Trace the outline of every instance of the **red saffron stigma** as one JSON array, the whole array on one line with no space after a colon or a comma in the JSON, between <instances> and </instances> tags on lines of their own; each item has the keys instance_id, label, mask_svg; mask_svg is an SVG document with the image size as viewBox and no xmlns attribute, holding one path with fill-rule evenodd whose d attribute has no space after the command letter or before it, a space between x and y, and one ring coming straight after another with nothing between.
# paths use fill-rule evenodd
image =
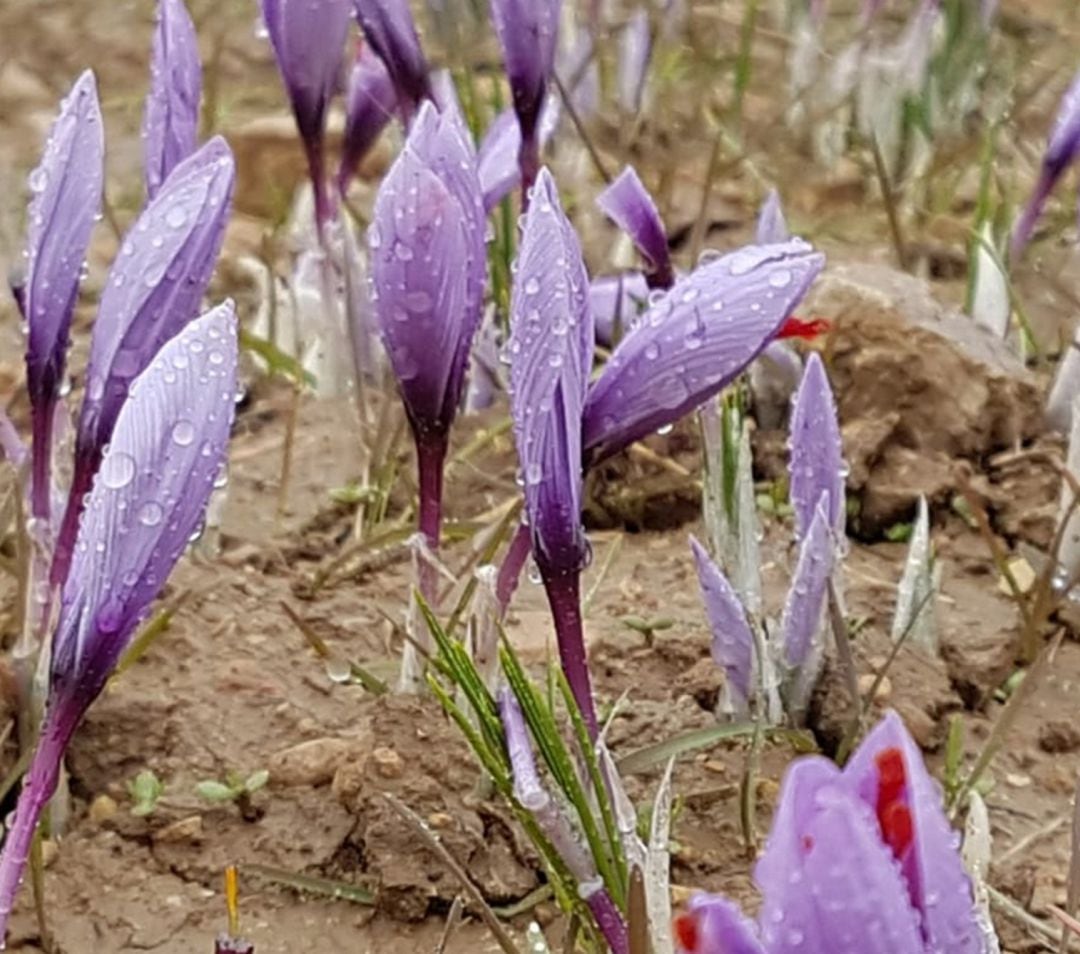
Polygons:
<instances>
[{"instance_id":1,"label":"red saffron stigma","mask_svg":"<svg viewBox=\"0 0 1080 954\"><path fill-rule=\"evenodd\" d=\"M906 772L901 751L894 746L880 751L874 759L878 772L878 787L876 811L884 840L897 858L901 857L913 840L913 821L910 810L903 800L906 786Z\"/></svg>"},{"instance_id":2,"label":"red saffron stigma","mask_svg":"<svg viewBox=\"0 0 1080 954\"><path fill-rule=\"evenodd\" d=\"M674 931L679 947L686 952L694 952L698 949L699 937L697 918L693 914L685 913L676 917L674 923Z\"/></svg>"},{"instance_id":3,"label":"red saffron stigma","mask_svg":"<svg viewBox=\"0 0 1080 954\"><path fill-rule=\"evenodd\" d=\"M805 321L795 316L790 316L782 325L777 335L777 339L796 338L804 340L810 340L828 331L832 325L827 319L817 318Z\"/></svg>"}]
</instances>

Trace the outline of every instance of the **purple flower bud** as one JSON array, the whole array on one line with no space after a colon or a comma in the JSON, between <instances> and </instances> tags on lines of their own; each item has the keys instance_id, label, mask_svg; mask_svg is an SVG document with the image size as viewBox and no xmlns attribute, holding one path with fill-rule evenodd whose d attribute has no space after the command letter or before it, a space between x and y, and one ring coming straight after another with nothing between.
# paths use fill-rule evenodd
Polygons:
<instances>
[{"instance_id":1,"label":"purple flower bud","mask_svg":"<svg viewBox=\"0 0 1080 954\"><path fill-rule=\"evenodd\" d=\"M669 288L675 280L665 229L656 205L632 166L628 166L597 198L596 203L606 215L631 238L648 265L649 286L657 288Z\"/></svg>"},{"instance_id":2,"label":"purple flower bud","mask_svg":"<svg viewBox=\"0 0 1080 954\"><path fill-rule=\"evenodd\" d=\"M53 641L50 688L45 719L34 756L21 793L14 822L0 858L0 938L19 883L39 815L55 790L64 750L82 716L98 694L200 522L224 458L235 404L237 343L232 303L225 304L194 321L168 343L135 382L118 418L113 437L94 484L79 531L72 571L64 588L59 619Z\"/></svg>"},{"instance_id":3,"label":"purple flower bud","mask_svg":"<svg viewBox=\"0 0 1080 954\"><path fill-rule=\"evenodd\" d=\"M152 199L175 166L196 151L202 76L196 31L183 0L159 0L157 23L153 44L151 67L151 86L146 102L142 133L144 141L146 189L148 198Z\"/></svg>"},{"instance_id":4,"label":"purple flower bud","mask_svg":"<svg viewBox=\"0 0 1080 954\"><path fill-rule=\"evenodd\" d=\"M84 399L78 425L71 494L58 538L52 576L56 585L64 581L83 500L127 396L130 382L146 368L160 348L197 314L221 247L235 178L235 166L230 148L217 136L176 167L125 238L106 280L92 337Z\"/></svg>"},{"instance_id":5,"label":"purple flower bud","mask_svg":"<svg viewBox=\"0 0 1080 954\"><path fill-rule=\"evenodd\" d=\"M806 756L792 763L783 780L769 838L753 875L763 899L756 929L725 899L699 895L675 924L681 954L793 954L845 950L886 954L923 954L944 950L952 954L990 954L992 947L979 924L972 887L957 849L959 839L946 821L939 790L926 771L920 753L895 713L889 712L863 742L844 771L819 756Z\"/></svg>"},{"instance_id":6,"label":"purple flower bud","mask_svg":"<svg viewBox=\"0 0 1080 954\"><path fill-rule=\"evenodd\" d=\"M523 231L511 303L510 375L512 411L534 554L542 570L568 572L583 567L588 552L580 520L582 498L581 415L592 363L593 327L588 301L588 280L577 235L562 211L554 182L545 168L538 177Z\"/></svg>"},{"instance_id":7,"label":"purple flower bud","mask_svg":"<svg viewBox=\"0 0 1080 954\"><path fill-rule=\"evenodd\" d=\"M23 311L28 327L26 360L33 433L32 512L41 519L49 516L53 416L65 370L70 324L91 233L101 206L104 147L102 122L93 73L84 72L63 102L41 160L29 178L31 194L27 243L27 271L23 293Z\"/></svg>"},{"instance_id":8,"label":"purple flower bud","mask_svg":"<svg viewBox=\"0 0 1080 954\"><path fill-rule=\"evenodd\" d=\"M555 622L562 666L593 738L598 730L587 667L579 598L579 575L588 558L588 545L582 527L582 411L592 363L594 329L588 302L588 280L578 239L561 207L555 185L547 169L540 169L522 233L511 303L510 375L512 415L534 557L543 579Z\"/></svg>"},{"instance_id":9,"label":"purple flower bud","mask_svg":"<svg viewBox=\"0 0 1080 954\"><path fill-rule=\"evenodd\" d=\"M755 243L760 244L774 244L788 241L791 236L783 211L778 192L774 189L770 189L760 209L756 228Z\"/></svg>"},{"instance_id":10,"label":"purple flower bud","mask_svg":"<svg viewBox=\"0 0 1080 954\"><path fill-rule=\"evenodd\" d=\"M320 228L332 215L324 177L324 143L326 115L329 103L340 83L350 17L348 0L261 0L263 18L305 149L316 203L316 218Z\"/></svg>"},{"instance_id":11,"label":"purple flower bud","mask_svg":"<svg viewBox=\"0 0 1080 954\"><path fill-rule=\"evenodd\" d=\"M800 239L779 245L749 246L707 262L677 281L668 293L654 303L621 341L588 395L583 425L585 451L590 462L611 455L651 432L670 424L715 394L740 373L772 339L823 266L824 257Z\"/></svg>"},{"instance_id":12,"label":"purple flower bud","mask_svg":"<svg viewBox=\"0 0 1080 954\"><path fill-rule=\"evenodd\" d=\"M520 163L522 168L522 182L526 189L531 187L539 166L539 143L537 134L540 114L554 67L559 22L562 0L491 0L492 17L502 50L513 99L513 104L521 129Z\"/></svg>"},{"instance_id":13,"label":"purple flower bud","mask_svg":"<svg viewBox=\"0 0 1080 954\"><path fill-rule=\"evenodd\" d=\"M647 278L642 272L631 271L609 276L604 276L594 279L590 286L590 304L594 315L597 343L609 348L615 344L617 337L635 324L648 305L650 291Z\"/></svg>"},{"instance_id":14,"label":"purple flower bud","mask_svg":"<svg viewBox=\"0 0 1080 954\"><path fill-rule=\"evenodd\" d=\"M408 0L354 0L356 14L368 42L385 65L394 85L403 120L407 125L423 100L432 98L428 64L420 44Z\"/></svg>"},{"instance_id":15,"label":"purple flower bud","mask_svg":"<svg viewBox=\"0 0 1080 954\"><path fill-rule=\"evenodd\" d=\"M798 560L785 603L781 624L781 641L784 664L788 671L786 697L788 710L799 715L803 712L816 683L824 653L822 627L829 579L833 568L835 549L827 511L828 501L824 496L818 502L809 528L800 546Z\"/></svg>"},{"instance_id":16,"label":"purple flower bud","mask_svg":"<svg viewBox=\"0 0 1080 954\"><path fill-rule=\"evenodd\" d=\"M521 180L521 169L519 163L519 155L521 148L521 131L514 110L508 109L497 115L486 130L478 151L479 174L484 197L485 211L490 212ZM539 125L539 138L541 147L547 142L555 130L560 113L559 100L549 95L542 110Z\"/></svg>"},{"instance_id":17,"label":"purple flower bud","mask_svg":"<svg viewBox=\"0 0 1080 954\"><path fill-rule=\"evenodd\" d=\"M835 402L820 355L813 353L807 360L801 385L795 396L790 425L790 495L795 517L796 538L800 541L806 536L820 502L827 495L828 526L841 538L844 533L846 518L845 487L846 469Z\"/></svg>"},{"instance_id":18,"label":"purple flower bud","mask_svg":"<svg viewBox=\"0 0 1080 954\"><path fill-rule=\"evenodd\" d=\"M426 101L417 116L402 152L384 179L377 196L369 235L373 297L381 334L413 428L419 439L427 436L445 438L460 402L469 351L480 320L485 273L485 221L473 154L451 113L441 115Z\"/></svg>"},{"instance_id":19,"label":"purple flower bud","mask_svg":"<svg viewBox=\"0 0 1080 954\"><path fill-rule=\"evenodd\" d=\"M346 121L341 160L337 179L339 191L344 194L360 162L373 145L394 114L397 107L397 100L390 76L381 58L365 46L361 48L350 75L347 93Z\"/></svg>"},{"instance_id":20,"label":"purple flower bud","mask_svg":"<svg viewBox=\"0 0 1080 954\"><path fill-rule=\"evenodd\" d=\"M1016 262L1027 244L1052 190L1069 165L1080 155L1080 73L1077 73L1065 94L1058 109L1047 147L1043 157L1039 176L1032 194L1015 226L1010 245L1010 258Z\"/></svg>"},{"instance_id":21,"label":"purple flower bud","mask_svg":"<svg viewBox=\"0 0 1080 954\"><path fill-rule=\"evenodd\" d=\"M712 635L712 656L717 665L724 669L728 686L737 710L745 712L754 691L755 655L755 641L745 610L734 589L698 540L691 535L690 544L694 555L700 589Z\"/></svg>"}]
</instances>

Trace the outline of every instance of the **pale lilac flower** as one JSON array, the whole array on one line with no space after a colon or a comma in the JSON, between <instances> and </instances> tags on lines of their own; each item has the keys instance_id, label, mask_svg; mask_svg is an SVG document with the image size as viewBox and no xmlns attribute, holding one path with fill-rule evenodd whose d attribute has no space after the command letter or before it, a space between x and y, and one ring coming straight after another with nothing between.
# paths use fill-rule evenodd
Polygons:
<instances>
[{"instance_id":1,"label":"pale lilac flower","mask_svg":"<svg viewBox=\"0 0 1080 954\"><path fill-rule=\"evenodd\" d=\"M410 8L407 0L354 0L356 15L369 44L385 65L393 83L403 122L408 126L423 100L433 99L428 65L422 49Z\"/></svg>"},{"instance_id":2,"label":"pale lilac flower","mask_svg":"<svg viewBox=\"0 0 1080 954\"><path fill-rule=\"evenodd\" d=\"M597 198L597 204L605 214L629 236L648 265L647 275L651 288L669 288L675 279L666 233L655 203L632 166L628 166Z\"/></svg>"},{"instance_id":3,"label":"pale lilac flower","mask_svg":"<svg viewBox=\"0 0 1080 954\"><path fill-rule=\"evenodd\" d=\"M337 181L339 191L344 194L359 164L378 138L398 108L394 85L382 59L365 45L359 51L349 78L346 103L346 123Z\"/></svg>"}]
</instances>

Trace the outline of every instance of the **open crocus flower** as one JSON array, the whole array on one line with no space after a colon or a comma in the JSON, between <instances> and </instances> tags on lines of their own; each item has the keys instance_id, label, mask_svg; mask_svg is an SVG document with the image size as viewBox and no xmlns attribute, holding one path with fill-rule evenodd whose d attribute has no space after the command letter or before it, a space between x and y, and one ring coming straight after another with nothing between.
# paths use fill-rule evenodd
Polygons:
<instances>
[{"instance_id":1,"label":"open crocus flower","mask_svg":"<svg viewBox=\"0 0 1080 954\"><path fill-rule=\"evenodd\" d=\"M392 117L397 107L397 99L393 83L382 59L367 46L362 46L352 69L347 89L346 120L340 164L337 178L338 190L344 194L360 162L368 152Z\"/></svg>"},{"instance_id":2,"label":"open crocus flower","mask_svg":"<svg viewBox=\"0 0 1080 954\"><path fill-rule=\"evenodd\" d=\"M460 404L469 354L481 318L485 275L485 222L475 157L459 116L452 107L440 115L431 101L425 101L416 117L403 150L380 185L369 235L372 295L379 328L404 403L417 448L420 491L419 527L431 548L437 547L441 520L442 474L450 427Z\"/></svg>"},{"instance_id":3,"label":"open crocus flower","mask_svg":"<svg viewBox=\"0 0 1080 954\"><path fill-rule=\"evenodd\" d=\"M921 754L897 715L891 711L865 739L843 772L826 759L809 755L791 764L783 781L769 839L753 875L764 899L757 924L744 917L735 905L721 897L698 895L675 923L680 954L932 954L987 954L996 948L978 917L972 886L961 861L958 835L948 826L939 789L926 770Z\"/></svg>"},{"instance_id":4,"label":"open crocus flower","mask_svg":"<svg viewBox=\"0 0 1080 954\"><path fill-rule=\"evenodd\" d=\"M147 367L164 343L197 315L223 241L235 176L233 155L224 140L217 136L176 167L128 233L107 277L92 335L85 394L76 435L75 464L68 504L58 536L52 574L54 585L64 581L84 500L127 394L130 382Z\"/></svg>"},{"instance_id":5,"label":"open crocus flower","mask_svg":"<svg viewBox=\"0 0 1080 954\"><path fill-rule=\"evenodd\" d=\"M539 120L553 70L562 0L491 0L493 22L503 51L504 60L521 133L519 156L523 194L526 198L539 170Z\"/></svg>"},{"instance_id":6,"label":"open crocus flower","mask_svg":"<svg viewBox=\"0 0 1080 954\"><path fill-rule=\"evenodd\" d=\"M316 217L320 230L333 215L326 187L324 167L324 145L326 116L330 100L339 88L350 17L349 0L261 0L262 14L282 79L289 97L306 154L315 200Z\"/></svg>"},{"instance_id":7,"label":"open crocus flower","mask_svg":"<svg viewBox=\"0 0 1080 954\"><path fill-rule=\"evenodd\" d=\"M148 198L152 199L174 167L196 150L202 76L196 32L183 0L160 0L151 63L151 87L147 97L142 132L144 144L146 189Z\"/></svg>"},{"instance_id":8,"label":"open crocus flower","mask_svg":"<svg viewBox=\"0 0 1080 954\"><path fill-rule=\"evenodd\" d=\"M1070 164L1080 155L1080 72L1078 72L1061 101L1041 164L1040 173L1032 194L1020 218L1015 225L1010 244L1010 256L1013 261L1017 261L1028 243L1048 199L1056 184Z\"/></svg>"},{"instance_id":9,"label":"open crocus flower","mask_svg":"<svg viewBox=\"0 0 1080 954\"><path fill-rule=\"evenodd\" d=\"M41 161L29 177L31 196L27 242L27 272L20 299L28 330L26 355L27 385L31 406L33 442L32 447L31 509L34 517L47 521L51 508L51 474L53 423L65 373L70 325L91 233L101 206L104 151L103 126L93 73L83 72L64 102L48 139Z\"/></svg>"},{"instance_id":10,"label":"open crocus flower","mask_svg":"<svg viewBox=\"0 0 1080 954\"><path fill-rule=\"evenodd\" d=\"M823 266L825 257L797 238L777 245L749 246L712 259L684 277L644 312L619 343L588 395L582 424L587 463L602 459L679 418L715 394L738 375L776 335Z\"/></svg>"},{"instance_id":11,"label":"open crocus flower","mask_svg":"<svg viewBox=\"0 0 1080 954\"><path fill-rule=\"evenodd\" d=\"M383 62L394 86L403 122L408 126L422 101L433 99L429 76L429 68L418 37L414 20L407 0L354 0L355 12L368 43Z\"/></svg>"},{"instance_id":12,"label":"open crocus flower","mask_svg":"<svg viewBox=\"0 0 1080 954\"><path fill-rule=\"evenodd\" d=\"M648 265L647 276L651 288L668 288L673 284L675 276L664 226L654 201L632 166L628 166L597 198L597 206L630 237Z\"/></svg>"},{"instance_id":13,"label":"open crocus flower","mask_svg":"<svg viewBox=\"0 0 1080 954\"><path fill-rule=\"evenodd\" d=\"M134 383L122 408L85 509L53 639L46 712L36 748L20 794L14 820L0 856L0 940L27 860L37 820L56 788L64 752L83 715L99 693L200 522L224 457L235 403L237 346L233 306L228 302L191 323L166 345Z\"/></svg>"},{"instance_id":14,"label":"open crocus flower","mask_svg":"<svg viewBox=\"0 0 1080 954\"><path fill-rule=\"evenodd\" d=\"M546 169L540 170L525 220L511 302L510 376L511 380L511 407L533 554L552 608L563 669L588 726L595 737L597 723L586 659L579 596L580 573L589 556L581 521L582 489L582 411L592 365L594 332L588 298L588 280L577 235L562 210L554 182Z\"/></svg>"}]
</instances>

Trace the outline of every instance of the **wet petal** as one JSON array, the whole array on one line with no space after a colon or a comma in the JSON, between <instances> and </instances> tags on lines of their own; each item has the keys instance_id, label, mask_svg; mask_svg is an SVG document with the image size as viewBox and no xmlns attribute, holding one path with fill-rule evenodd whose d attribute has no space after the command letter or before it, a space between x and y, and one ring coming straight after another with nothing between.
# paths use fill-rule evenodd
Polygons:
<instances>
[{"instance_id":1,"label":"wet petal","mask_svg":"<svg viewBox=\"0 0 1080 954\"><path fill-rule=\"evenodd\" d=\"M385 65L395 87L398 99L406 108L406 115L411 117L424 99L430 99L432 95L428 74L429 70L407 0L354 0L356 14L368 42Z\"/></svg>"},{"instance_id":2,"label":"wet petal","mask_svg":"<svg viewBox=\"0 0 1080 954\"><path fill-rule=\"evenodd\" d=\"M233 305L227 302L188 325L164 347L135 382L117 420L110 444L94 482L79 530L72 569L63 592L61 613L53 643L52 692L91 700L100 691L137 625L143 618L199 524L223 462L235 405L237 345Z\"/></svg>"},{"instance_id":3,"label":"wet petal","mask_svg":"<svg viewBox=\"0 0 1080 954\"><path fill-rule=\"evenodd\" d=\"M746 917L734 903L720 896L701 893L692 897L685 912L676 918L674 931L679 954L767 954L758 939L754 924Z\"/></svg>"},{"instance_id":4,"label":"wet petal","mask_svg":"<svg viewBox=\"0 0 1080 954\"><path fill-rule=\"evenodd\" d=\"M705 401L738 375L772 338L822 267L824 258L799 239L780 245L747 247L702 264L655 302L621 341L589 393L584 420L585 450L592 460L610 455L653 431L670 424Z\"/></svg>"},{"instance_id":5,"label":"wet petal","mask_svg":"<svg viewBox=\"0 0 1080 954\"><path fill-rule=\"evenodd\" d=\"M588 303L588 281L577 236L562 211L556 187L546 168L538 176L522 234L511 303L511 338L509 344L512 416L535 558L544 570L567 571L580 568L586 560L586 544L581 525L582 462L581 457L581 413L592 362L593 325Z\"/></svg>"},{"instance_id":6,"label":"wet petal","mask_svg":"<svg viewBox=\"0 0 1080 954\"><path fill-rule=\"evenodd\" d=\"M646 277L643 273L632 271L610 276L604 276L594 279L590 286L590 302L595 321L597 342L610 348L615 342L617 326L621 334L635 324L648 306L650 291Z\"/></svg>"},{"instance_id":7,"label":"wet petal","mask_svg":"<svg viewBox=\"0 0 1080 954\"><path fill-rule=\"evenodd\" d=\"M757 221L755 241L759 244L773 244L788 241L791 236L783 211L777 190L771 188L761 207Z\"/></svg>"},{"instance_id":8,"label":"wet petal","mask_svg":"<svg viewBox=\"0 0 1080 954\"><path fill-rule=\"evenodd\" d=\"M638 250L648 263L656 287L669 287L674 279L666 235L659 213L653 200L632 166L628 166L597 198L597 204L633 241Z\"/></svg>"},{"instance_id":9,"label":"wet petal","mask_svg":"<svg viewBox=\"0 0 1080 954\"><path fill-rule=\"evenodd\" d=\"M834 765L823 758L807 757L792 763L784 777L772 829L754 875L764 899L759 919L764 947L772 954L804 954L811 951L833 954L923 954L929 950L920 935L917 914L911 905L896 862L880 838L873 814L851 791Z\"/></svg>"},{"instance_id":10,"label":"wet petal","mask_svg":"<svg viewBox=\"0 0 1080 954\"><path fill-rule=\"evenodd\" d=\"M745 710L754 691L755 655L755 642L744 608L735 591L703 546L692 536L689 541L694 555L700 589L712 635L712 655L715 662L724 669L729 687L739 709Z\"/></svg>"},{"instance_id":11,"label":"wet petal","mask_svg":"<svg viewBox=\"0 0 1080 954\"><path fill-rule=\"evenodd\" d=\"M160 0L151 63L151 86L147 99L142 131L144 141L147 197L152 199L174 167L196 150L197 142L202 73L196 31L183 0Z\"/></svg>"},{"instance_id":12,"label":"wet petal","mask_svg":"<svg viewBox=\"0 0 1080 954\"><path fill-rule=\"evenodd\" d=\"M361 48L351 72L347 90L346 121L338 179L339 190L344 192L357 167L393 116L397 106L397 99L391 78L382 60L366 46Z\"/></svg>"},{"instance_id":13,"label":"wet petal","mask_svg":"<svg viewBox=\"0 0 1080 954\"><path fill-rule=\"evenodd\" d=\"M491 0L492 19L503 53L506 70L512 91L514 107L525 138L532 138L535 134L550 75L553 69L562 0Z\"/></svg>"},{"instance_id":14,"label":"wet petal","mask_svg":"<svg viewBox=\"0 0 1080 954\"><path fill-rule=\"evenodd\" d=\"M843 460L841 438L835 403L824 366L819 356L814 352L807 360L802 381L794 399L790 428L790 495L795 517L796 537L801 540L807 533L819 503L827 493L829 525L837 535L843 536L846 517L845 481L846 466Z\"/></svg>"},{"instance_id":15,"label":"wet petal","mask_svg":"<svg viewBox=\"0 0 1080 954\"><path fill-rule=\"evenodd\" d=\"M948 951L952 954L984 954L984 938L979 926L971 882L964 868L959 851L960 837L947 821L940 788L927 771L920 750L895 712L890 711L866 737L844 770L844 778L863 802L879 815L880 838L892 835L892 842L897 845L896 832L890 832L891 806L902 805L909 815L910 836L899 858L910 898L922 916L929 949Z\"/></svg>"}]
</instances>

